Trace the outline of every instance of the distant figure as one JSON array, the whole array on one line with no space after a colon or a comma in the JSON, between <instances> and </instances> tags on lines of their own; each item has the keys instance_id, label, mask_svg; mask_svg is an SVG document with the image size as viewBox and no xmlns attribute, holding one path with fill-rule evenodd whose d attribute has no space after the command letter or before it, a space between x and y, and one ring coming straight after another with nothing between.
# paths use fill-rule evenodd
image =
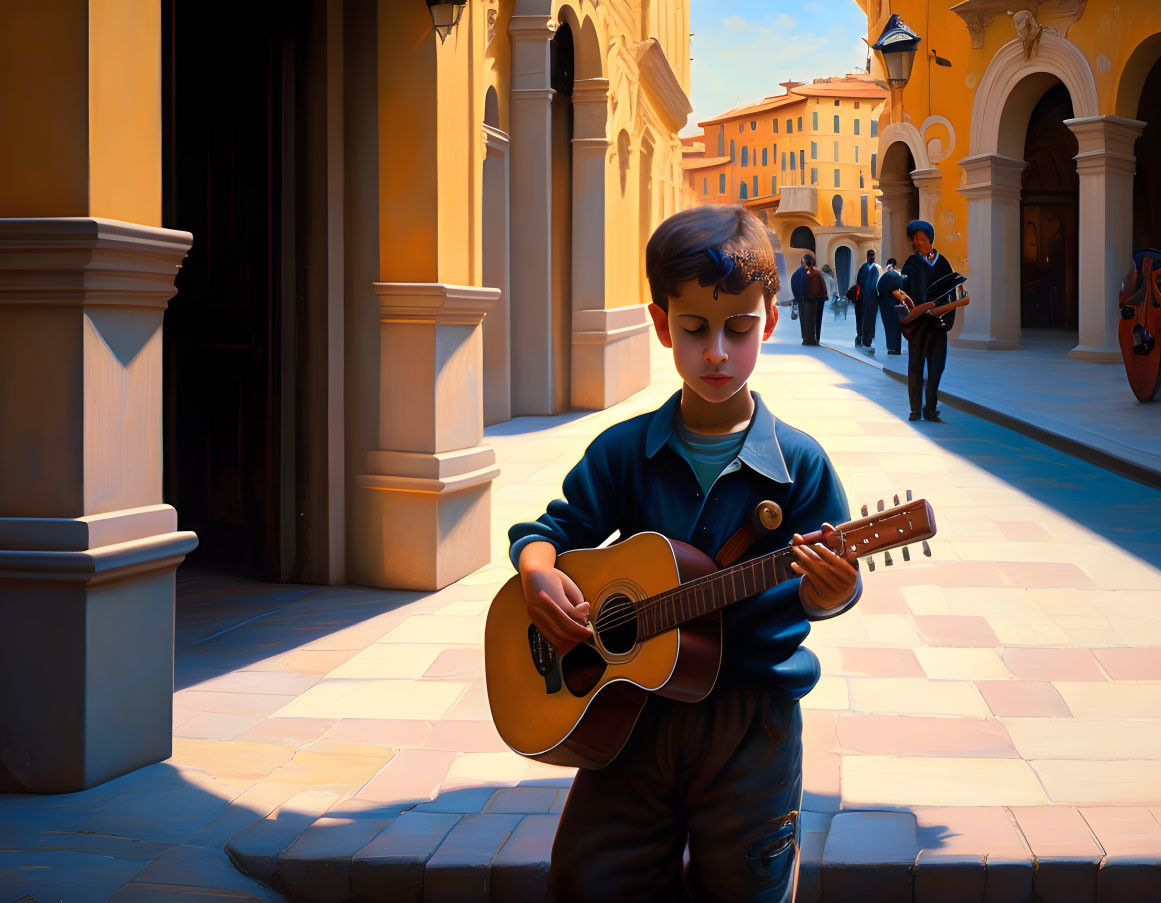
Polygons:
<instances>
[{"instance_id":1,"label":"distant figure","mask_svg":"<svg viewBox=\"0 0 1161 903\"><path fill-rule=\"evenodd\" d=\"M837 320L838 310L837 303L838 299L837 288L837 281L829 264L824 264L820 269L827 287L827 300L824 304L825 310L825 303L830 303L834 304L835 310L835 317ZM820 314L820 332L821 330L821 312Z\"/></svg>"},{"instance_id":2,"label":"distant figure","mask_svg":"<svg viewBox=\"0 0 1161 903\"><path fill-rule=\"evenodd\" d=\"M827 287L823 275L816 267L816 261L814 255L806 252L801 259L802 264L791 277L791 288L798 306L800 327L803 345L818 346L821 327L822 312L827 296Z\"/></svg>"},{"instance_id":3,"label":"distant figure","mask_svg":"<svg viewBox=\"0 0 1161 903\"><path fill-rule=\"evenodd\" d=\"M888 355L900 355L902 338L898 315L895 310L897 302L894 296L895 291L902 289L902 277L897 268L896 259L892 257L887 260L886 267L880 275L876 286L875 299L868 299L870 310L869 316L873 316L873 312L877 307L883 323Z\"/></svg>"},{"instance_id":4,"label":"distant figure","mask_svg":"<svg viewBox=\"0 0 1161 903\"><path fill-rule=\"evenodd\" d=\"M856 347L866 348L874 354L873 342L875 335L875 315L878 310L877 286L881 271L875 260L876 252L872 249L866 252L866 262L860 267L856 279L858 291L856 299Z\"/></svg>"}]
</instances>

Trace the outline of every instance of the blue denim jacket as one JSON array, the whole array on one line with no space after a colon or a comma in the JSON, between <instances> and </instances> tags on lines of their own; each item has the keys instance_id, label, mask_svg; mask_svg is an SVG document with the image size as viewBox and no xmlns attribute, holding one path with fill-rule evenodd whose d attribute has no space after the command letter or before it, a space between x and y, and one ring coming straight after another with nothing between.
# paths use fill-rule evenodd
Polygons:
<instances>
[{"instance_id":1,"label":"blue denim jacket","mask_svg":"<svg viewBox=\"0 0 1161 903\"><path fill-rule=\"evenodd\" d=\"M814 438L775 419L755 392L756 411L736 464L728 466L707 493L703 493L691 466L667 444L673 431L681 395L678 391L660 409L617 424L596 437L563 482L564 499L552 501L538 521L515 524L509 531L511 561L517 566L521 549L532 541L549 541L559 552L598 546L617 530L622 538L650 530L694 546L712 557L760 501L768 499L782 507L783 522L748 550L745 557L756 557L790 544L794 532L809 533L826 521L837 525L850 517L844 490L828 457ZM831 610L804 607L798 595L799 577L724 609L723 679L779 691L797 700L817 684L821 666L812 652L801 645L810 630L808 621L831 617L854 605L861 592L861 579L847 605Z\"/></svg>"}]
</instances>

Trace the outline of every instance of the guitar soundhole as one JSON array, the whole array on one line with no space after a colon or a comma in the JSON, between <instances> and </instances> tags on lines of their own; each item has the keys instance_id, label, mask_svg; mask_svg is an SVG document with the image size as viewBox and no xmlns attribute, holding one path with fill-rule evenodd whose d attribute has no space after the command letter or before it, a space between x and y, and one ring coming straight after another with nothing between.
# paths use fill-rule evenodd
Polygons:
<instances>
[{"instance_id":1,"label":"guitar soundhole","mask_svg":"<svg viewBox=\"0 0 1161 903\"><path fill-rule=\"evenodd\" d=\"M612 595L605 601L596 620L596 628L599 634L601 643L608 652L615 655L629 653L637 643L638 631L638 618L635 605L624 595Z\"/></svg>"}]
</instances>

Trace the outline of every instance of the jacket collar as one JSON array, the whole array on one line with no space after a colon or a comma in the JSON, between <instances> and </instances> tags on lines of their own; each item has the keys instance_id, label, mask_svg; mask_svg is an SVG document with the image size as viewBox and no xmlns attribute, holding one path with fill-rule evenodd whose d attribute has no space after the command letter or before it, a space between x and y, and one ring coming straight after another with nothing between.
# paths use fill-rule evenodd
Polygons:
<instances>
[{"instance_id":1,"label":"jacket collar","mask_svg":"<svg viewBox=\"0 0 1161 903\"><path fill-rule=\"evenodd\" d=\"M776 434L776 420L764 404L759 393L750 391L755 403L754 417L739 455L741 461L755 471L772 480L782 483L792 483ZM666 445L673 433L680 403L680 389L650 416L646 432L645 453L647 458L653 458L660 449Z\"/></svg>"}]
</instances>

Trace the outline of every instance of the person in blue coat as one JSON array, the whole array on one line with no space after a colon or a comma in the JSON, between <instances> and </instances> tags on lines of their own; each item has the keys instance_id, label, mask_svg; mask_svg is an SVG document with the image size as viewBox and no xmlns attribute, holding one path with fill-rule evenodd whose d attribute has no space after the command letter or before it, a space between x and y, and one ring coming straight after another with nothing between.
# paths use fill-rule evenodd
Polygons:
<instances>
[{"instance_id":1,"label":"person in blue coat","mask_svg":"<svg viewBox=\"0 0 1161 903\"><path fill-rule=\"evenodd\" d=\"M866 252L866 261L860 268L855 279L858 290L856 304L856 347L863 347L874 353L873 344L875 333L875 320L878 309L877 285L881 271L875 259L876 253L873 248Z\"/></svg>"}]
</instances>

